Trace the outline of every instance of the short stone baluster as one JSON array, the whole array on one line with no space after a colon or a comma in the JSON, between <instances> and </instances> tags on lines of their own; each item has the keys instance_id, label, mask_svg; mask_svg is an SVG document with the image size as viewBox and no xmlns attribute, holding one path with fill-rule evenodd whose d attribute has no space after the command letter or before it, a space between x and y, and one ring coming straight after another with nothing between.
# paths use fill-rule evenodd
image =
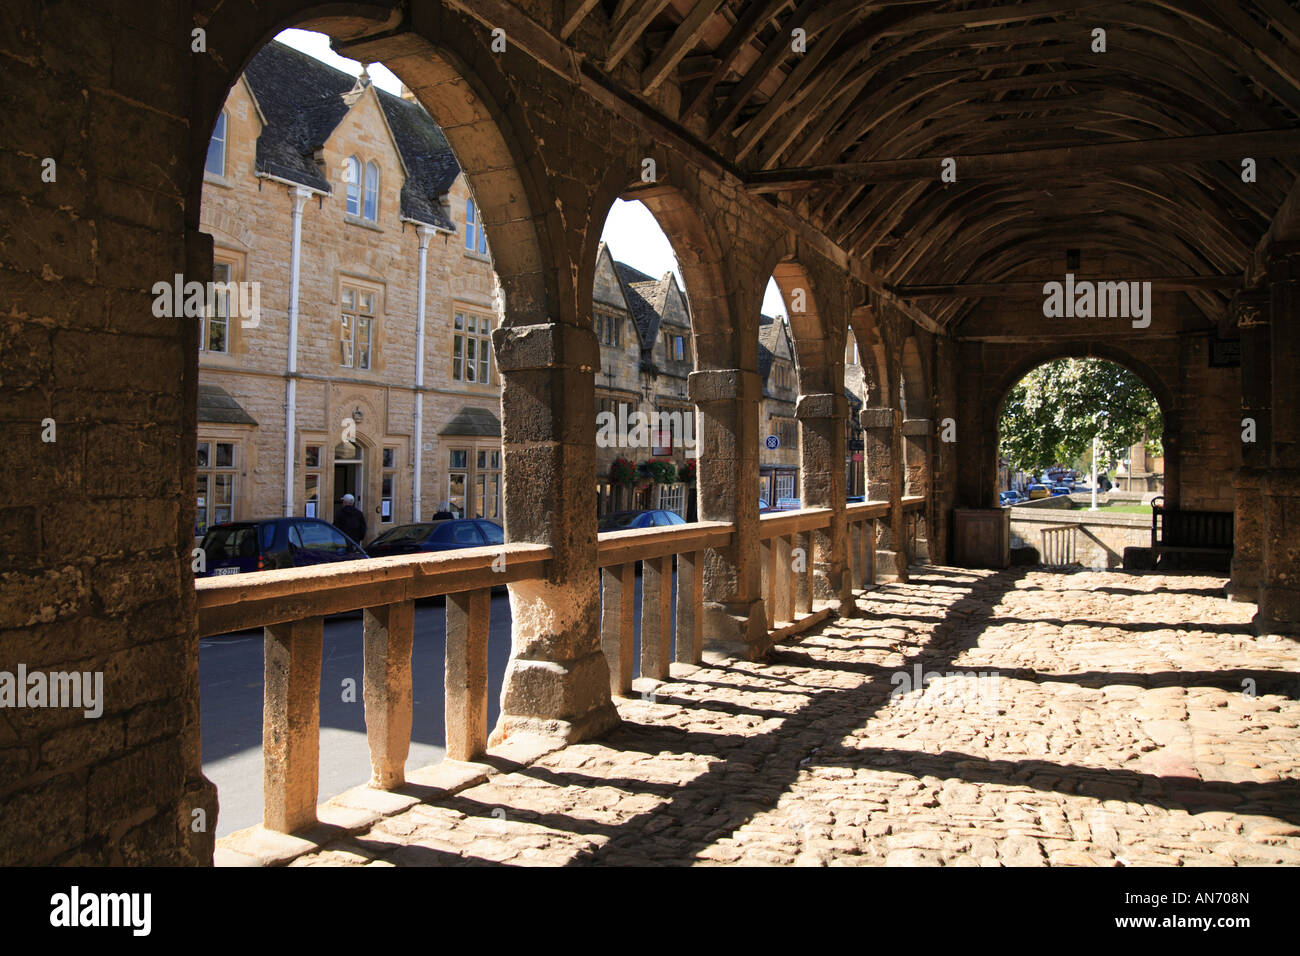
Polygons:
<instances>
[{"instance_id":1,"label":"short stone baluster","mask_svg":"<svg viewBox=\"0 0 1300 956\"><path fill-rule=\"evenodd\" d=\"M676 651L675 660L680 663L698 664L702 661L703 627L703 616L700 602L703 594L703 551L681 553L677 557Z\"/></svg>"},{"instance_id":2,"label":"short stone baluster","mask_svg":"<svg viewBox=\"0 0 1300 956\"><path fill-rule=\"evenodd\" d=\"M490 621L490 588L447 595L446 613L445 712L446 754L449 759L467 761L483 756L487 750L488 674L488 644Z\"/></svg>"},{"instance_id":3,"label":"short stone baluster","mask_svg":"<svg viewBox=\"0 0 1300 956\"><path fill-rule=\"evenodd\" d=\"M414 622L414 601L404 602L365 609L363 613L363 695L366 728L372 768L371 786L387 789L399 788L405 781L404 771L409 749L412 726L412 675L411 664Z\"/></svg>"},{"instance_id":4,"label":"short stone baluster","mask_svg":"<svg viewBox=\"0 0 1300 956\"><path fill-rule=\"evenodd\" d=\"M635 614L635 562L602 568L602 605L601 632L602 650L609 663L611 695L627 697L632 693Z\"/></svg>"},{"instance_id":5,"label":"short stone baluster","mask_svg":"<svg viewBox=\"0 0 1300 956\"><path fill-rule=\"evenodd\" d=\"M793 604L796 614L811 614L814 590L813 581L813 536L811 531L797 534L797 546L802 553L802 569L792 576L794 588Z\"/></svg>"},{"instance_id":6,"label":"short stone baluster","mask_svg":"<svg viewBox=\"0 0 1300 956\"><path fill-rule=\"evenodd\" d=\"M672 659L672 589L673 555L643 560L642 585L641 663L641 676L665 681L669 675L669 665Z\"/></svg>"},{"instance_id":7,"label":"short stone baluster","mask_svg":"<svg viewBox=\"0 0 1300 956\"><path fill-rule=\"evenodd\" d=\"M266 829L287 833L303 829L315 823L319 781L319 703L322 651L323 617L268 626L264 630L264 713L263 717L264 801L263 824Z\"/></svg>"}]
</instances>

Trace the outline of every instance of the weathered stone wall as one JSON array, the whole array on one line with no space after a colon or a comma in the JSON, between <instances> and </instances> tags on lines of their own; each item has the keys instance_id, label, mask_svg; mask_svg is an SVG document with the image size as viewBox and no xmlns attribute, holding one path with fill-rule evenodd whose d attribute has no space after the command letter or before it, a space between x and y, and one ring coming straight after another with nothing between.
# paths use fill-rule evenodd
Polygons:
<instances>
[{"instance_id":1,"label":"weathered stone wall","mask_svg":"<svg viewBox=\"0 0 1300 956\"><path fill-rule=\"evenodd\" d=\"M989 506L995 500L997 423L1002 401L1012 385L1035 366L1055 358L1091 356L1115 361L1137 373L1154 393L1165 415L1166 498L1188 509L1231 510L1231 488L1222 476L1240 463L1238 399L1240 377L1237 369L1209 369L1207 335L1196 330L1204 321L1180 293L1155 292L1150 328L1137 330L1125 319L1074 319L1058 334L1025 334L1041 317L1041 298L1002 301L977 307L958 329L956 368L958 404L957 501L965 507Z\"/></svg>"}]
</instances>

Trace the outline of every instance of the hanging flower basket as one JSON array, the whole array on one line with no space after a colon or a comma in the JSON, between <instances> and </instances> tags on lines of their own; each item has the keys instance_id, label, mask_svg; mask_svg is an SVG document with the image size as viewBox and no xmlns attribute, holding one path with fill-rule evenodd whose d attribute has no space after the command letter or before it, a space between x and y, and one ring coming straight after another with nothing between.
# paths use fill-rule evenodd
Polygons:
<instances>
[{"instance_id":1,"label":"hanging flower basket","mask_svg":"<svg viewBox=\"0 0 1300 956\"><path fill-rule=\"evenodd\" d=\"M677 467L677 480L686 484L691 484L695 481L696 473L696 463L692 461L687 461Z\"/></svg>"},{"instance_id":2,"label":"hanging flower basket","mask_svg":"<svg viewBox=\"0 0 1300 956\"><path fill-rule=\"evenodd\" d=\"M636 466L636 487L637 491L643 491L651 486L654 482L654 478L649 466L649 462L642 462Z\"/></svg>"},{"instance_id":3,"label":"hanging flower basket","mask_svg":"<svg viewBox=\"0 0 1300 956\"><path fill-rule=\"evenodd\" d=\"M652 460L647 463L648 471L656 484L672 484L678 480L678 473L676 465L670 460Z\"/></svg>"},{"instance_id":4,"label":"hanging flower basket","mask_svg":"<svg viewBox=\"0 0 1300 956\"><path fill-rule=\"evenodd\" d=\"M638 476L638 467L627 458L619 457L612 463L609 476L611 483L622 486L630 486L637 482Z\"/></svg>"}]
</instances>

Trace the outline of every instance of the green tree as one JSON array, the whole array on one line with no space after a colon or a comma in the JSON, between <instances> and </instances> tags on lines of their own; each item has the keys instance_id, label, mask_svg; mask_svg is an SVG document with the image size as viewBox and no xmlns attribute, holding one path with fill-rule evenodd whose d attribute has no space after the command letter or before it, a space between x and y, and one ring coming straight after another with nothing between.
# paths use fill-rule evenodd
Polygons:
<instances>
[{"instance_id":1,"label":"green tree","mask_svg":"<svg viewBox=\"0 0 1300 956\"><path fill-rule=\"evenodd\" d=\"M1102 449L1101 462L1118 458L1130 446L1146 438L1151 452L1160 454L1159 440L1163 430L1162 416L1154 396L1134 373L1112 362L1099 359L1070 359L1054 360L1034 369L1010 390L1001 412L999 453L1016 469L1032 471L1057 463L1070 463L1090 459L1092 438L1098 436Z\"/></svg>"}]
</instances>

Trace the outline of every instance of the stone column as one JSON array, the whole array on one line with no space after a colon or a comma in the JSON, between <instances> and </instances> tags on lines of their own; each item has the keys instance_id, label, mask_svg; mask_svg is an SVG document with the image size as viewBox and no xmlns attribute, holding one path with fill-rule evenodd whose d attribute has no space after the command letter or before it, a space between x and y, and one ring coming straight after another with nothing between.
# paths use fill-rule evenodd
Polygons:
<instances>
[{"instance_id":1,"label":"stone column","mask_svg":"<svg viewBox=\"0 0 1300 956\"><path fill-rule=\"evenodd\" d=\"M1300 377L1294 368L1300 356L1300 252L1274 257L1269 265L1271 397L1269 470L1260 483L1264 506L1263 551L1255 628L1261 634L1300 634Z\"/></svg>"},{"instance_id":2,"label":"stone column","mask_svg":"<svg viewBox=\"0 0 1300 956\"><path fill-rule=\"evenodd\" d=\"M596 557L594 382L592 372L600 366L596 334L589 328L559 323L499 327L493 335L498 367L502 374L502 426L504 461L504 510L507 542L549 543L554 552L546 579L510 584L513 649L502 692L501 715L490 740L496 745L517 732L537 733L571 742L603 732L619 722L610 695L608 666L601 650L599 578Z\"/></svg>"},{"instance_id":3,"label":"stone column","mask_svg":"<svg viewBox=\"0 0 1300 956\"><path fill-rule=\"evenodd\" d=\"M931 419L904 419L901 428L905 463L904 493L908 495L929 495L931 488L930 441L933 425ZM929 505L919 513L920 526L917 533L916 554L912 556L915 561L924 562L929 561L929 521L930 509Z\"/></svg>"},{"instance_id":4,"label":"stone column","mask_svg":"<svg viewBox=\"0 0 1300 956\"><path fill-rule=\"evenodd\" d=\"M889 518L877 522L876 561L876 582L907 581L907 560L904 536L904 516L902 511L903 473L898 452L901 446L901 412L889 407L864 408L860 414L866 448L867 500L889 500L891 507Z\"/></svg>"},{"instance_id":5,"label":"stone column","mask_svg":"<svg viewBox=\"0 0 1300 956\"><path fill-rule=\"evenodd\" d=\"M802 506L807 507L829 507L832 512L829 528L811 533L812 554L807 556L813 567L813 600L832 604L839 616L850 617L857 611L852 596L852 583L847 573L848 537L846 504L845 423L848 413L848 402L844 395L824 393L799 396L795 414L800 423L800 465Z\"/></svg>"},{"instance_id":6,"label":"stone column","mask_svg":"<svg viewBox=\"0 0 1300 956\"><path fill-rule=\"evenodd\" d=\"M1241 343L1242 420L1254 423L1254 440L1242 443L1243 466L1234 474L1234 548L1228 594L1230 600L1257 603L1262 570L1265 504L1262 490L1269 463L1270 441L1271 369L1270 365L1267 293L1239 294L1233 306Z\"/></svg>"},{"instance_id":7,"label":"stone column","mask_svg":"<svg viewBox=\"0 0 1300 956\"><path fill-rule=\"evenodd\" d=\"M688 379L688 392L698 411L700 453L697 483L700 520L733 522L737 529L731 546L707 550L704 557L703 634L706 650L711 654L739 657L748 660L759 660L770 647L760 583L758 503L758 414L761 384L756 372L738 369L711 369L692 372Z\"/></svg>"}]
</instances>

